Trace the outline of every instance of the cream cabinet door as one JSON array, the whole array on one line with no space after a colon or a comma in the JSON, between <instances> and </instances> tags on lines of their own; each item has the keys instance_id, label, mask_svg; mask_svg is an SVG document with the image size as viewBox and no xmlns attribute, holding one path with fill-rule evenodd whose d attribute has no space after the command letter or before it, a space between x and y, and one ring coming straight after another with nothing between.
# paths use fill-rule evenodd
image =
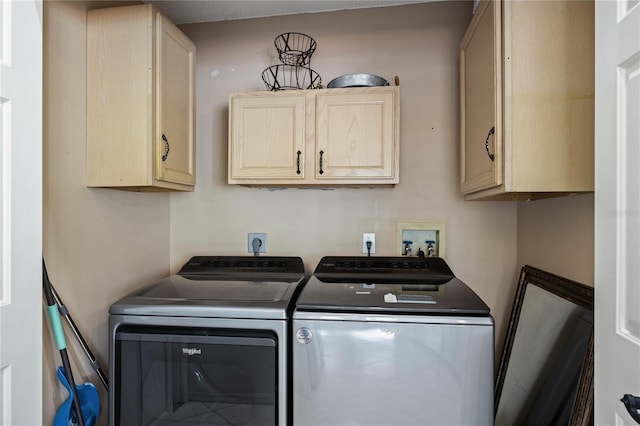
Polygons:
<instances>
[{"instance_id":1,"label":"cream cabinet door","mask_svg":"<svg viewBox=\"0 0 640 426\"><path fill-rule=\"evenodd\" d=\"M157 128L154 147L154 157L156 168L156 180L195 185L194 99L195 48L192 42L172 23L160 13L157 13L156 52L159 65L157 77Z\"/></svg>"},{"instance_id":2,"label":"cream cabinet door","mask_svg":"<svg viewBox=\"0 0 640 426\"><path fill-rule=\"evenodd\" d=\"M394 89L390 86L389 90L366 93L333 93L332 90L316 95L316 150L315 179L320 180L342 179L348 178L356 183L360 178L369 181L378 179L385 180L389 183L397 183L396 144L397 116Z\"/></svg>"},{"instance_id":3,"label":"cream cabinet door","mask_svg":"<svg viewBox=\"0 0 640 426\"><path fill-rule=\"evenodd\" d=\"M573 1L512 1L488 0L481 2L461 43L461 189L467 200L529 200L593 191L593 121L594 99L593 49L594 9L593 2Z\"/></svg>"},{"instance_id":4,"label":"cream cabinet door","mask_svg":"<svg viewBox=\"0 0 640 426\"><path fill-rule=\"evenodd\" d=\"M281 179L287 181L304 179L305 115L306 99L304 93L290 92L282 92L265 95L259 93L255 95L249 94L232 95L230 99L229 183L249 184L264 181L277 182Z\"/></svg>"},{"instance_id":5,"label":"cream cabinet door","mask_svg":"<svg viewBox=\"0 0 640 426\"><path fill-rule=\"evenodd\" d=\"M466 193L497 186L502 183L502 166L503 162L502 141L502 120L501 101L502 97L501 40L501 4L497 1L486 1L481 3L461 44L461 192Z\"/></svg>"},{"instance_id":6,"label":"cream cabinet door","mask_svg":"<svg viewBox=\"0 0 640 426\"><path fill-rule=\"evenodd\" d=\"M177 27L151 5L139 5L94 9L87 11L87 186L142 191L193 191L195 183L195 137L194 130L195 88L195 46Z\"/></svg>"}]
</instances>

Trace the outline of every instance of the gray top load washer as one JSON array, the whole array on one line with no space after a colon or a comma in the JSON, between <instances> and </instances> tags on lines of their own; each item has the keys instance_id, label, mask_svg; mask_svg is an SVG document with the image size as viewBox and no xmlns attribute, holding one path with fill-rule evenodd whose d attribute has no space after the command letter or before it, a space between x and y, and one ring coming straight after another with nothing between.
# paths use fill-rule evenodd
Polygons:
<instances>
[{"instance_id":1,"label":"gray top load washer","mask_svg":"<svg viewBox=\"0 0 640 426\"><path fill-rule=\"evenodd\" d=\"M456 277L443 259L428 257L324 257L298 297L293 318L293 423L298 426L360 425L364 426L493 425L494 325L488 307L474 291Z\"/></svg>"},{"instance_id":2,"label":"gray top load washer","mask_svg":"<svg viewBox=\"0 0 640 426\"><path fill-rule=\"evenodd\" d=\"M209 424L232 425L289 425L289 350L290 323L295 299L306 279L302 260L298 257L273 257L197 256L190 259L177 273L136 291L113 304L110 309L110 363L109 422L110 426L159 424L168 425L183 425L191 421Z\"/></svg>"},{"instance_id":3,"label":"gray top load washer","mask_svg":"<svg viewBox=\"0 0 640 426\"><path fill-rule=\"evenodd\" d=\"M254 257L232 256L194 256L177 273L128 295L111 306L110 315L145 315L205 317L225 318L288 319L293 307L293 301L304 278L304 267L302 259L298 257Z\"/></svg>"}]
</instances>

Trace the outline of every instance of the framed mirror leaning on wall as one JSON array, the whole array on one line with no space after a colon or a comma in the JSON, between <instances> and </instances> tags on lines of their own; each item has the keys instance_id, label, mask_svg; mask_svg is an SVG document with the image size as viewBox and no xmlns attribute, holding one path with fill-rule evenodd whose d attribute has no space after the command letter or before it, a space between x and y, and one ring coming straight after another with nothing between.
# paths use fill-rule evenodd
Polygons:
<instances>
[{"instance_id":1,"label":"framed mirror leaning on wall","mask_svg":"<svg viewBox=\"0 0 640 426\"><path fill-rule=\"evenodd\" d=\"M593 288L549 273L530 266L524 266L521 271L497 376L495 396L495 426L526 425L587 425L593 422Z\"/></svg>"}]
</instances>

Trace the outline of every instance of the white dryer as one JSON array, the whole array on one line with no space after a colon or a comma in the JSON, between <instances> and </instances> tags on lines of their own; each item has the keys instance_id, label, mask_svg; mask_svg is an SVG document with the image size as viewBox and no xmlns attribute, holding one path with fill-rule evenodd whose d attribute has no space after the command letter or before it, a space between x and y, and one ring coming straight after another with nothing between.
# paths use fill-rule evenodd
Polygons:
<instances>
[{"instance_id":1,"label":"white dryer","mask_svg":"<svg viewBox=\"0 0 640 426\"><path fill-rule=\"evenodd\" d=\"M469 287L456 278L442 258L375 257L324 257L298 298L293 316L293 424L299 426L360 425L364 426L493 425L494 361L494 323L487 306Z\"/></svg>"}]
</instances>

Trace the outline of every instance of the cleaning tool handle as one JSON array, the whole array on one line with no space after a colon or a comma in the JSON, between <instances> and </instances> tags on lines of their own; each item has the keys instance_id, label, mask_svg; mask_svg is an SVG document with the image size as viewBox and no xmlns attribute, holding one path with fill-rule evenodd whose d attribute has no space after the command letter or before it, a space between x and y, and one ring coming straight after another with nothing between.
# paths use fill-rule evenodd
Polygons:
<instances>
[{"instance_id":1,"label":"cleaning tool handle","mask_svg":"<svg viewBox=\"0 0 640 426\"><path fill-rule=\"evenodd\" d=\"M44 263L44 258L43 261L43 287L48 307L49 306L55 306L55 301L51 288L51 284L46 267Z\"/></svg>"},{"instance_id":2,"label":"cleaning tool handle","mask_svg":"<svg viewBox=\"0 0 640 426\"><path fill-rule=\"evenodd\" d=\"M54 287L53 283L49 282L53 297L58 308L59 313L64 317L77 340L80 344L92 367L96 372L99 378L107 391L109 390L107 377L101 368L97 359L89 348L89 346L81 334L79 329L73 320L69 311Z\"/></svg>"},{"instance_id":3,"label":"cleaning tool handle","mask_svg":"<svg viewBox=\"0 0 640 426\"><path fill-rule=\"evenodd\" d=\"M85 426L85 423L80 402L78 397L69 359L66 348L66 341L64 337L64 333L60 319L60 315L51 290L51 283L49 279L44 258L42 259L43 281L43 285L45 296L47 303L50 320L65 372L66 377L71 386L71 393L70 397L73 398L73 404L76 414L78 426Z\"/></svg>"},{"instance_id":4,"label":"cleaning tool handle","mask_svg":"<svg viewBox=\"0 0 640 426\"><path fill-rule=\"evenodd\" d=\"M85 421L80 401L72 371L69 358L66 349L60 351L64 369L65 375L67 379L71 386L71 396L69 396L73 398L73 406L75 410L76 414L76 426L85 426Z\"/></svg>"},{"instance_id":5,"label":"cleaning tool handle","mask_svg":"<svg viewBox=\"0 0 640 426\"><path fill-rule=\"evenodd\" d=\"M66 342L58 309L51 289L51 285L43 259L43 286L48 307L49 316L57 347L59 351L66 349Z\"/></svg>"},{"instance_id":6,"label":"cleaning tool handle","mask_svg":"<svg viewBox=\"0 0 640 426\"><path fill-rule=\"evenodd\" d=\"M66 349L66 341L63 330L60 316L56 305L52 306L48 306L48 310L53 332L58 350Z\"/></svg>"}]
</instances>

